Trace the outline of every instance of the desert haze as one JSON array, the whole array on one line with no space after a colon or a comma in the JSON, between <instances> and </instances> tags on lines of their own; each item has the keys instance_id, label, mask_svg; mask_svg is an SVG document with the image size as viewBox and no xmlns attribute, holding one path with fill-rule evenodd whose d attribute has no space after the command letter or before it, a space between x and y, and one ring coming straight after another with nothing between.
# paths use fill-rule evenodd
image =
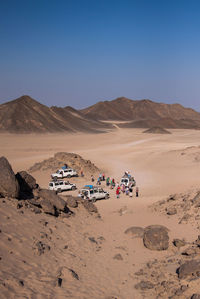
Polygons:
<instances>
[{"instance_id":1,"label":"desert haze","mask_svg":"<svg viewBox=\"0 0 200 299\"><path fill-rule=\"evenodd\" d=\"M96 134L79 133L75 134L1 134L1 155L7 158L15 173L26 170L34 177L42 190L48 186L53 167L52 161L66 153L75 153L79 162L74 163L74 156L70 156L69 163L83 168L85 177L76 177L69 180L77 185L78 190L65 192L59 196L67 205L70 212L60 211L58 218L45 212L46 206L40 205L34 207L35 202L15 199L8 196L0 198L1 222L0 232L1 236L0 245L1 298L102 298L106 299L159 298L190 298L199 292L198 274L200 270L199 261L199 199L200 142L198 142L200 135L199 130L170 130L171 134L144 134L144 129L119 128L116 124L116 129L106 133ZM101 186L110 192L110 198L106 200L99 200L92 206L87 206L76 197L80 188L91 182L91 176L93 172L96 180L100 170L118 182L126 169L135 177L139 192L139 197L135 197L135 187L132 198L121 193L120 198L116 198L115 189L109 189L103 181ZM45 196L38 191L35 201ZM157 235L161 234L161 239L155 237L154 229Z\"/></svg>"}]
</instances>

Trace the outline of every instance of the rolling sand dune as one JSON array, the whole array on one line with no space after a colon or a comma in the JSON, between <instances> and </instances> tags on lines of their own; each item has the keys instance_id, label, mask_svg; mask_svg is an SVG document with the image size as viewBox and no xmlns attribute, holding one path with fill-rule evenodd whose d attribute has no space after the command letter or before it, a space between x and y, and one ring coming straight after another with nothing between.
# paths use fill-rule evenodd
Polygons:
<instances>
[{"instance_id":1,"label":"rolling sand dune","mask_svg":"<svg viewBox=\"0 0 200 299\"><path fill-rule=\"evenodd\" d=\"M174 205L168 201L170 194L189 194L188 200L193 199L199 189L199 176L200 164L189 158L190 152L198 155L200 143L199 138L200 132L195 130L171 130L172 134L152 136L143 134L141 129L121 129L105 134L78 134L74 135L60 134L38 135L15 135L5 134L1 135L1 146L0 155L6 156L12 165L15 172L28 169L35 163L51 157L57 152L72 152L80 155L85 159L91 160L97 167L118 181L123 174L125 170L129 170L135 177L139 191L139 197L135 198L135 189L133 198L122 195L117 199L114 190L110 190L110 199L95 202L101 218L88 214L81 206L74 210L75 216L62 219L43 214L35 214L24 208L16 209L17 202L13 201L6 203L1 198L0 207L2 223L1 228L1 271L2 283L0 287L3 298L108 298L126 299L139 298L168 298L169 294L175 298L191 298L192 294L198 293L198 280L193 281L179 279L176 272L180 261L188 261L192 256L182 256L180 250L171 243L175 239L184 239L189 246L198 238L200 219L193 217L179 224L180 220L186 213L181 211L182 199L180 195L176 204L177 213L173 215L167 214L166 209ZM144 245L141 237L134 237L123 232L134 225L142 228L156 224L166 226L169 230L169 250L155 251L147 249ZM52 171L40 169L32 173L41 187L46 188ZM52 248L40 256L36 255L34 249L35 240L41 240ZM79 188L90 181L85 177L71 179ZM58 287L58 279L61 275L63 279L63 285ZM63 198L68 194L77 194L77 191L62 193ZM142 285L134 287L143 280L150 282ZM191 207L187 214L198 208ZM175 297L175 292L180 293L182 297ZM164 200L164 206L157 204ZM107 189L104 182L103 187Z\"/></svg>"}]
</instances>

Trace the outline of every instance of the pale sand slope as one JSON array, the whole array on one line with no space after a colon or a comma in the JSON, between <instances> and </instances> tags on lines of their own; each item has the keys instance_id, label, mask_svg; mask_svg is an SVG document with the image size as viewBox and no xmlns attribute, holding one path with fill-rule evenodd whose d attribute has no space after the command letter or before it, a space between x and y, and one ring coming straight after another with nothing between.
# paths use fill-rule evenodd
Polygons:
<instances>
[{"instance_id":1,"label":"pale sand slope","mask_svg":"<svg viewBox=\"0 0 200 299\"><path fill-rule=\"evenodd\" d=\"M197 239L198 229L191 224L177 225L177 216L169 217L150 212L147 206L155 201L166 198L171 193L183 192L191 188L198 188L200 164L195 162L186 155L182 155L179 151L187 147L200 145L200 132L191 130L173 130L171 135L145 136L140 129L129 129L127 130L117 130L108 134L87 135L1 135L1 145L0 154L7 156L15 171L26 169L34 163L49 157L58 151L75 152L92 161L99 167L104 169L106 173L118 180L125 170L130 170L134 175L140 190L140 197L131 199L123 196L118 200L112 190L111 199L106 201L100 201L96 203L103 221L95 221L91 226L84 227L84 221L80 230L96 237L102 236L106 239L98 253L92 253L90 247L83 252L81 247L84 242L80 240L80 248L77 246L79 239L73 238L75 254L88 266L84 267L77 259L74 263L76 268L80 267L81 276L83 281L81 287L75 286L69 288L71 298L105 298L105 296L112 295L118 298L141 298L134 288L136 281L134 273L148 261L155 258L159 259L170 255L172 248L165 252L154 252L144 248L141 239L132 239L124 234L124 230L133 225L144 227L151 224L164 224L170 229L170 239L184 237L188 242ZM46 187L49 180L49 172L33 174L40 185ZM46 278L39 284L38 293L45 294L44 290L48 271L43 270ZM80 187L85 183L84 179L71 179ZM114 260L113 256L119 252L124 257L122 261ZM62 298L63 293L56 292L56 298ZM88 287L90 282L93 286L91 291ZM32 276L37 276L32 268ZM54 286L47 286L53 290ZM59 240L55 243L59 246ZM118 212L122 208L122 213Z\"/></svg>"}]
</instances>

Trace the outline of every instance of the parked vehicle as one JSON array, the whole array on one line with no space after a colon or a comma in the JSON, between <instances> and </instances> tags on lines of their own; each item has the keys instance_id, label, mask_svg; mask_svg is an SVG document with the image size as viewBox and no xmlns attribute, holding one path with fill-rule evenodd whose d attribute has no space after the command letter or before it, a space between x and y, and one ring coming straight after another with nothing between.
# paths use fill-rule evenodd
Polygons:
<instances>
[{"instance_id":1,"label":"parked vehicle","mask_svg":"<svg viewBox=\"0 0 200 299\"><path fill-rule=\"evenodd\" d=\"M49 182L48 190L49 188L49 190L53 190L57 192L57 193L70 190L74 190L76 189L76 185L71 183L68 182L70 181L56 180L58 181L53 181Z\"/></svg>"},{"instance_id":2,"label":"parked vehicle","mask_svg":"<svg viewBox=\"0 0 200 299\"><path fill-rule=\"evenodd\" d=\"M51 174L52 179L57 179L68 178L76 176L78 176L78 174L74 169L68 168L64 169L60 168L62 169L57 170L57 172L52 174L52 176Z\"/></svg>"},{"instance_id":3,"label":"parked vehicle","mask_svg":"<svg viewBox=\"0 0 200 299\"><path fill-rule=\"evenodd\" d=\"M135 177L128 176L124 176L121 178L120 185L130 186L130 184L133 188L136 184L136 182L134 178Z\"/></svg>"},{"instance_id":4,"label":"parked vehicle","mask_svg":"<svg viewBox=\"0 0 200 299\"><path fill-rule=\"evenodd\" d=\"M97 200L104 199L108 199L109 197L109 192L105 191L101 188L99 187L95 187L91 185L86 185L86 186L82 188L79 192L79 196L83 198L91 201L94 202Z\"/></svg>"}]
</instances>

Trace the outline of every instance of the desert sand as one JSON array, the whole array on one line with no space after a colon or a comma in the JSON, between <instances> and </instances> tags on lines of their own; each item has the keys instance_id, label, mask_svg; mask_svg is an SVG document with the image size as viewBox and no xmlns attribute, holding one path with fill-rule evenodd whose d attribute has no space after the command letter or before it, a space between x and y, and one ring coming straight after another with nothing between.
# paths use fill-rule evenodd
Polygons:
<instances>
[{"instance_id":1,"label":"desert sand","mask_svg":"<svg viewBox=\"0 0 200 299\"><path fill-rule=\"evenodd\" d=\"M134 273L145 267L149 261L168 259L175 251L171 244L167 251L152 251L144 247L143 243L141 238L132 238L123 231L132 226L144 227L155 224L165 225L169 230L170 242L175 238L184 239L189 243L198 238L199 228L192 222L178 224L178 215L170 216L148 208L160 200L166 200L171 194L197 191L199 187L199 179L200 163L198 158L200 151L200 131L194 130L171 130L172 134L168 135L143 134L143 129L119 129L116 124L116 131L100 134L35 134L23 135L1 134L0 156L6 156L15 171L26 170L34 164L52 156L57 152L71 152L79 154L84 158L90 160L106 174L119 181L125 170L129 170L135 178L139 189L139 197L130 198L122 194L118 200L114 191L110 190L110 199L95 202L102 219L87 216L82 210L79 218L74 217L60 221L52 216L44 215L33 215L27 211L22 220L12 204L5 210L1 201L1 215L2 219L1 228L5 233L1 239L1 265L3 265L3 276L10 272L10 276L7 280L9 287L1 286L3 298L48 298L116 298L120 299L143 298L156 298L153 293L142 293L133 286L140 281ZM29 257L30 245L33 240L31 236L37 236L43 232L48 233L51 228L55 233L52 237L53 250L41 256ZM79 279L74 279L69 275L69 283L61 288L56 285L56 274L64 265L78 273ZM50 177L50 171L43 171L32 173L41 187L47 188ZM86 178L70 178L79 188L91 181ZM189 298L196 291L194 284L190 290L186 290L182 298ZM23 279L24 287L12 281L13 276ZM94 238L97 242L90 241L88 237ZM47 226L43 225L44 221L50 222ZM73 192L74 196L78 194L77 190ZM9 237L13 241L6 241ZM67 245L69 249L62 249ZM103 187L107 189L104 182Z\"/></svg>"}]
</instances>

